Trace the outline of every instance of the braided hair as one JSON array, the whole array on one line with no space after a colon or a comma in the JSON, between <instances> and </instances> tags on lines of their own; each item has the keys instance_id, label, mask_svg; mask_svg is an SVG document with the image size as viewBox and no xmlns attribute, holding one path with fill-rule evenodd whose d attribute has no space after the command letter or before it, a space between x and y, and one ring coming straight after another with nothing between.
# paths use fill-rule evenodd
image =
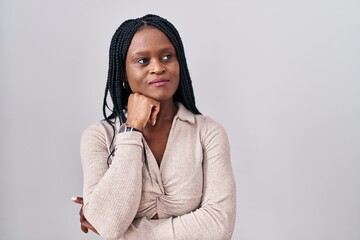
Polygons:
<instances>
[{"instance_id":1,"label":"braided hair","mask_svg":"<svg viewBox=\"0 0 360 240\"><path fill-rule=\"evenodd\" d=\"M128 98L131 93L130 89L123 86L127 83L125 67L125 62L128 49L132 39L136 32L143 26L151 26L155 27L161 31L167 36L174 46L180 67L180 79L179 86L175 93L173 98L175 102L180 102L189 110L195 114L200 114L200 113L195 104L195 99L191 80L186 61L183 45L179 34L175 27L168 21L160 16L148 14L140 18L127 20L120 25L113 36L111 41L109 53L109 65L107 83L106 85L103 106L103 113L105 120L109 122L117 117L119 117L121 123L125 123L126 119L124 111L126 109ZM113 105L112 109L110 109L107 100L108 93L110 93ZM111 110L111 114L108 116L105 109Z\"/></svg>"},{"instance_id":2,"label":"braided hair","mask_svg":"<svg viewBox=\"0 0 360 240\"><path fill-rule=\"evenodd\" d=\"M127 20L120 25L114 34L111 41L109 52L109 65L108 74L103 103L103 112L104 120L108 122L112 127L114 133L113 135L112 142L114 141L115 135L115 125L116 118L119 118L121 124L126 122L125 112L129 95L132 93L130 88L126 87L127 81L125 63L128 49L135 34L141 27L148 26L156 27L166 35L174 46L180 67L180 77L179 86L173 97L173 102L180 102L189 110L195 114L201 114L195 104L195 99L193 91L192 83L188 69L182 41L178 32L174 26L168 20L156 15L149 14L140 18ZM107 99L109 93L113 104L112 109L108 106ZM108 166L109 164L109 160L115 149L114 148L108 158ZM145 163L147 165L145 148L144 147ZM111 115L107 115L107 109L111 111Z\"/></svg>"}]
</instances>

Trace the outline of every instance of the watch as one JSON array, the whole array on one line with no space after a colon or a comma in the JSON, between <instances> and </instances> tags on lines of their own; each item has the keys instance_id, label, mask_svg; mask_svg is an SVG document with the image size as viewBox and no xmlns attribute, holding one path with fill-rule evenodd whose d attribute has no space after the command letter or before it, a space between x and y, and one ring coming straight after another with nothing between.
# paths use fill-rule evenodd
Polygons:
<instances>
[{"instance_id":1,"label":"watch","mask_svg":"<svg viewBox=\"0 0 360 240\"><path fill-rule=\"evenodd\" d=\"M119 131L119 133L128 132L141 132L141 131L133 127L127 126L125 122L124 124L121 125Z\"/></svg>"}]
</instances>

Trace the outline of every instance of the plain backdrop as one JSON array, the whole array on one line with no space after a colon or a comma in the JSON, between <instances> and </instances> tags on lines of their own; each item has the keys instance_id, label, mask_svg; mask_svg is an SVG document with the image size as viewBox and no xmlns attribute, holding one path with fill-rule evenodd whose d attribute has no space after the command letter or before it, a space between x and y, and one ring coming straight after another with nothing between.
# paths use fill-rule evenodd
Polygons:
<instances>
[{"instance_id":1,"label":"plain backdrop","mask_svg":"<svg viewBox=\"0 0 360 240\"><path fill-rule=\"evenodd\" d=\"M279 0L207 1L158 1L31 0L0 0L0 142L0 240L27 240L101 239L93 234L85 235L80 231L78 213L79 207L70 201L71 196L82 195L82 172L79 154L80 135L86 127L102 118L102 103L107 72L109 42L116 28L126 19L139 17L149 13L158 14L168 19L177 27L183 40L198 107L202 113L222 123L228 133L231 145L232 162L237 184L237 216L233 239L246 240L360 240L360 0L313 0L283 1Z\"/></svg>"}]
</instances>

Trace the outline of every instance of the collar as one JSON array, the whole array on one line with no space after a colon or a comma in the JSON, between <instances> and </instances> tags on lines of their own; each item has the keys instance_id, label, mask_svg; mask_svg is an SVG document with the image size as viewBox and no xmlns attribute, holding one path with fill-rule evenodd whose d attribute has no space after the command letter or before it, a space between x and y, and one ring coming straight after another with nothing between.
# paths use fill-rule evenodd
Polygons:
<instances>
[{"instance_id":1,"label":"collar","mask_svg":"<svg viewBox=\"0 0 360 240\"><path fill-rule=\"evenodd\" d=\"M178 102L175 104L178 106L178 110L175 116L176 119L179 119L183 121L189 122L191 124L195 124L195 119L194 114L185 107L182 103Z\"/></svg>"}]
</instances>

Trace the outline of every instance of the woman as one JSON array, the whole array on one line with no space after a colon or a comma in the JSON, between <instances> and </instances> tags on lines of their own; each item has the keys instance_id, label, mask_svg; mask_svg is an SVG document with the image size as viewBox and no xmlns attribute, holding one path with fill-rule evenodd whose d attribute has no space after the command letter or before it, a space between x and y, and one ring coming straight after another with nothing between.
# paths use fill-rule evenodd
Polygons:
<instances>
[{"instance_id":1,"label":"woman","mask_svg":"<svg viewBox=\"0 0 360 240\"><path fill-rule=\"evenodd\" d=\"M105 119L91 126L84 131L81 141L81 157L84 174L84 200L81 212L81 224L84 231L89 228L108 239L231 239L236 215L235 183L232 172L227 134L220 125L208 117L201 115L195 105L194 96L183 47L179 34L173 25L165 19L155 15L147 15L143 17L125 21L116 31L111 42L108 77L104 100L103 111ZM113 105L110 117L106 113L108 92L110 94Z\"/></svg>"}]
</instances>

